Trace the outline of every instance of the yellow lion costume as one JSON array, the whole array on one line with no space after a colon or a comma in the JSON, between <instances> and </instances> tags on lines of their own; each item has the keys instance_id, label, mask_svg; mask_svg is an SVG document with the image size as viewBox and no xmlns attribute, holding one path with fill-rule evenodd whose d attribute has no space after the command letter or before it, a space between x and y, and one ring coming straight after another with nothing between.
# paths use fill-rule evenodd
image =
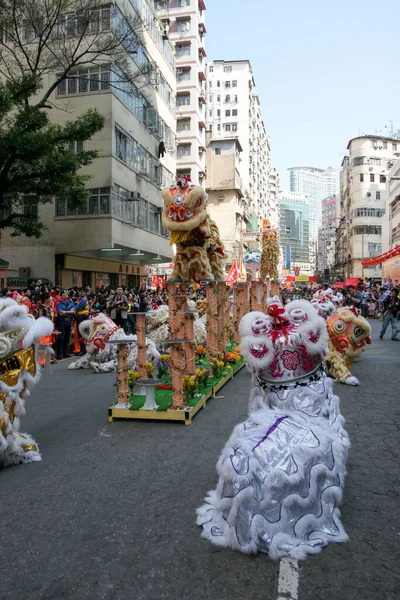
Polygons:
<instances>
[{"instance_id":1,"label":"yellow lion costume","mask_svg":"<svg viewBox=\"0 0 400 600\"><path fill-rule=\"evenodd\" d=\"M224 264L225 260L224 248L216 225L210 218L207 212L207 194L200 186L196 186L187 178L182 176L178 178L175 184L163 190L162 195L164 202L164 206L162 218L163 226L170 232L171 244L176 244L177 250L170 280L193 281L197 283L206 280L225 280Z\"/></svg>"},{"instance_id":2,"label":"yellow lion costume","mask_svg":"<svg viewBox=\"0 0 400 600\"><path fill-rule=\"evenodd\" d=\"M325 364L328 375L337 381L349 385L359 385L358 379L351 374L352 361L359 356L365 349L365 345L371 343L370 333L372 329L366 319L358 315L355 308L351 307L341 307L330 317L326 321L329 337L328 343L329 351L325 361Z\"/></svg>"}]
</instances>

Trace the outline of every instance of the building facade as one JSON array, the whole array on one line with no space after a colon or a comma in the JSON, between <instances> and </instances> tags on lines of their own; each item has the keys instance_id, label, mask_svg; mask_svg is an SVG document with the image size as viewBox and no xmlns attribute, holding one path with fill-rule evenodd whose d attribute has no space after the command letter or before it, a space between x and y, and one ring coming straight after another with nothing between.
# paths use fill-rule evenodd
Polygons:
<instances>
[{"instance_id":1,"label":"building facade","mask_svg":"<svg viewBox=\"0 0 400 600\"><path fill-rule=\"evenodd\" d=\"M204 0L156 0L154 3L157 14L162 20L170 41L174 45L176 53L177 108L177 174L189 176L194 183L203 185L206 176L205 165L206 92L205 87L206 72L205 57L205 40L206 30L204 21L206 6Z\"/></svg>"},{"instance_id":2,"label":"building facade","mask_svg":"<svg viewBox=\"0 0 400 600\"><path fill-rule=\"evenodd\" d=\"M206 165L207 169L206 190L208 195L210 215L218 226L221 237L224 244L228 264L232 263L233 259L239 259L240 252L241 236L242 231L246 230L249 220L246 203L244 202L243 185L239 172L241 149L240 143L236 137L213 140L212 133L208 131L207 141Z\"/></svg>"},{"instance_id":3,"label":"building facade","mask_svg":"<svg viewBox=\"0 0 400 600\"><path fill-rule=\"evenodd\" d=\"M70 210L67 201L39 206L38 211L47 228L40 239L21 237L12 238L6 230L2 235L2 255L10 263L9 275L46 278L65 287L76 285L89 285L94 288L106 284L113 286L120 284L138 285L144 274L144 265L169 262L172 256L167 233L161 226L162 200L160 190L174 181L176 169L175 62L175 49L165 35L165 28L157 16L152 0L137 0L131 3L115 3L105 8L101 16L101 28L112 35L114 24L123 22L125 13L142 25L135 51L125 55L131 70L135 75L134 82L121 82L124 78L103 59L100 64L78 67L75 76L61 82L50 99L56 109L50 112L51 119L61 125L93 107L105 116L105 127L83 144L85 150L97 149L98 157L81 172L89 176L89 199L79 210ZM44 77L44 85L50 87L58 73L51 73Z\"/></svg>"},{"instance_id":4,"label":"building facade","mask_svg":"<svg viewBox=\"0 0 400 600\"><path fill-rule=\"evenodd\" d=\"M386 207L385 216L382 225L382 246L383 252L391 250L400 244L400 159L398 158L389 171L387 177ZM399 141L399 149L400 147L400 139Z\"/></svg>"},{"instance_id":5,"label":"building facade","mask_svg":"<svg viewBox=\"0 0 400 600\"><path fill-rule=\"evenodd\" d=\"M239 171L244 187L244 200L248 205L251 218L251 227L254 231L260 228L262 219L271 217L269 194L269 157L270 149L268 136L262 119L259 99L255 92L255 84L249 60L231 61L218 60L207 64L207 113L206 120L207 130L211 132L213 139L220 139L237 137L243 150L239 166Z\"/></svg>"},{"instance_id":6,"label":"building facade","mask_svg":"<svg viewBox=\"0 0 400 600\"><path fill-rule=\"evenodd\" d=\"M280 217L280 184L279 175L275 168L271 167L269 171L269 196L268 200L269 204L268 217L273 228L279 229Z\"/></svg>"},{"instance_id":7,"label":"building facade","mask_svg":"<svg viewBox=\"0 0 400 600\"><path fill-rule=\"evenodd\" d=\"M288 169L290 172L290 191L307 195L309 203L310 235L310 243L314 245L318 236L318 230L321 226L322 220L322 200L335 194L337 190L336 173L334 169L330 168L326 170L312 167L293 167Z\"/></svg>"},{"instance_id":8,"label":"building facade","mask_svg":"<svg viewBox=\"0 0 400 600\"><path fill-rule=\"evenodd\" d=\"M297 266L300 275L305 275L310 274L309 231L309 208L308 199L305 195L289 191L282 191L280 199L280 241L282 249L284 273L294 275Z\"/></svg>"},{"instance_id":9,"label":"building facade","mask_svg":"<svg viewBox=\"0 0 400 600\"><path fill-rule=\"evenodd\" d=\"M338 226L340 218L339 216L340 210L340 194L336 194L322 200L322 219L321 226L318 231L317 271L321 272L325 269L332 269L335 263L335 252L336 230Z\"/></svg>"},{"instance_id":10,"label":"building facade","mask_svg":"<svg viewBox=\"0 0 400 600\"><path fill-rule=\"evenodd\" d=\"M400 154L400 140L373 135L354 138L350 140L347 147L348 155L343 158L340 180L340 220L337 235L336 268L337 266L338 276L381 279L381 265L362 268L362 260L380 254L382 250L382 232L387 215L385 213L388 201L387 197L389 189L387 184L388 174Z\"/></svg>"}]
</instances>

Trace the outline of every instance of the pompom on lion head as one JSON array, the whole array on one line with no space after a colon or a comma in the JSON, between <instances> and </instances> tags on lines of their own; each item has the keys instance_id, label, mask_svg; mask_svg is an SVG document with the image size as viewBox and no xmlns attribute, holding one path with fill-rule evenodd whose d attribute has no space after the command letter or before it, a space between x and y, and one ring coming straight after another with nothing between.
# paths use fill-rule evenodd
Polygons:
<instances>
[{"instance_id":1,"label":"pompom on lion head","mask_svg":"<svg viewBox=\"0 0 400 600\"><path fill-rule=\"evenodd\" d=\"M188 178L182 176L177 179L176 183L168 188L164 188L162 194L164 205L162 218L163 226L171 232L186 232L191 231L200 225L206 216L207 199L207 195L203 189L199 186L194 185ZM178 238L175 243L180 243Z\"/></svg>"}]
</instances>

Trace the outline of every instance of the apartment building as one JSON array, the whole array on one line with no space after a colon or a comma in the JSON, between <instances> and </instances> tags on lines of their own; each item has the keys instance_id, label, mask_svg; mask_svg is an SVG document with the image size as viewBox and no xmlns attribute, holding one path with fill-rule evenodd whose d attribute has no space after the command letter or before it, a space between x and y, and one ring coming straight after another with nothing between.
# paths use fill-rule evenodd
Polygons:
<instances>
[{"instance_id":1,"label":"apartment building","mask_svg":"<svg viewBox=\"0 0 400 600\"><path fill-rule=\"evenodd\" d=\"M381 279L381 266L377 265L363 268L361 263L363 259L378 255L382 252L382 230L384 222L387 217L385 213L388 201L389 188L388 183L388 174L397 160L400 156L400 140L373 135L366 135L351 139L347 145L348 155L342 160L342 169L340 177L340 219L337 236L336 266L339 275L343 277L355 277Z\"/></svg>"},{"instance_id":2,"label":"apartment building","mask_svg":"<svg viewBox=\"0 0 400 600\"><path fill-rule=\"evenodd\" d=\"M205 82L206 76L205 53L205 40L206 30L204 21L206 8L204 0L159 0L154 3L157 14L163 23L170 41L174 45L176 53L177 108L177 174L189 176L194 183L203 185L206 176L205 161L205 134L206 124L205 120L206 102Z\"/></svg>"},{"instance_id":3,"label":"apartment building","mask_svg":"<svg viewBox=\"0 0 400 600\"><path fill-rule=\"evenodd\" d=\"M284 270L293 275L296 274L296 266L299 270L299 274L304 275L310 274L309 230L309 204L307 196L296 192L286 191L282 191L280 198L280 241L282 249Z\"/></svg>"},{"instance_id":4,"label":"apartment building","mask_svg":"<svg viewBox=\"0 0 400 600\"><path fill-rule=\"evenodd\" d=\"M335 263L335 252L336 230L339 224L340 218L340 194L336 194L322 200L322 215L321 226L318 231L317 267L317 271L321 272L323 269L332 268Z\"/></svg>"},{"instance_id":5,"label":"apartment building","mask_svg":"<svg viewBox=\"0 0 400 600\"><path fill-rule=\"evenodd\" d=\"M382 223L382 248L384 253L400 245L400 159L397 159L389 171L387 177L386 207L385 214L385 218ZM399 149L400 147L400 139L399 141Z\"/></svg>"},{"instance_id":6,"label":"apartment building","mask_svg":"<svg viewBox=\"0 0 400 600\"><path fill-rule=\"evenodd\" d=\"M224 244L227 257L227 263L231 264L235 258L239 258L239 250L241 242L241 233L245 230L250 218L247 205L244 200L243 185L239 171L242 149L237 137L218 139L213 138L212 132L207 132L206 143L207 148L206 157L206 167L207 171L206 190L208 195L210 215L217 224Z\"/></svg>"},{"instance_id":7,"label":"apartment building","mask_svg":"<svg viewBox=\"0 0 400 600\"><path fill-rule=\"evenodd\" d=\"M270 223L273 228L279 229L280 217L280 184L279 175L275 168L271 167L269 171L269 217Z\"/></svg>"},{"instance_id":8,"label":"apartment building","mask_svg":"<svg viewBox=\"0 0 400 600\"><path fill-rule=\"evenodd\" d=\"M6 230L2 235L2 255L9 263L9 275L47 278L65 287L76 285L89 285L95 288L105 284L137 286L145 274L144 265L169 262L172 256L167 233L161 226L162 201L160 189L175 180L176 164L176 123L175 108L176 98L175 51L155 10L153 0L131 0L130 4L118 1L100 7L95 27L113 34L115 26L125 25L128 17L140 23L133 52L127 47L126 60L135 76L134 81L127 82L121 73L103 58L100 63L79 68L58 86L50 99L54 107L50 115L54 122L62 124L91 108L96 108L107 118L104 128L84 144L84 149L97 149L99 154L92 164L81 171L92 178L88 181L89 195L87 203L78 210L70 210L67 202L40 206L38 210L47 228L40 239L20 237L12 238ZM65 17L68 36L78 35L79 15L71 12ZM44 87L55 81L57 72L44 77ZM33 33L29 40L31 44L38 43ZM77 151L83 146L77 143Z\"/></svg>"},{"instance_id":9,"label":"apartment building","mask_svg":"<svg viewBox=\"0 0 400 600\"><path fill-rule=\"evenodd\" d=\"M290 172L290 191L304 194L308 197L309 203L310 235L310 242L313 244L317 240L318 230L321 226L322 218L322 200L335 194L337 190L336 175L335 170L331 168L323 169L312 167L293 167L288 169Z\"/></svg>"},{"instance_id":10,"label":"apartment building","mask_svg":"<svg viewBox=\"0 0 400 600\"><path fill-rule=\"evenodd\" d=\"M262 219L271 217L269 194L269 163L270 147L267 132L261 115L260 102L255 90L255 82L253 77L251 64L248 60L230 61L218 60L208 63L207 68L207 109L206 120L207 130L211 132L214 139L238 138L242 150L239 167L239 171L244 187L244 202L248 204L249 213L251 217L248 228L255 230L260 229Z\"/></svg>"}]
</instances>

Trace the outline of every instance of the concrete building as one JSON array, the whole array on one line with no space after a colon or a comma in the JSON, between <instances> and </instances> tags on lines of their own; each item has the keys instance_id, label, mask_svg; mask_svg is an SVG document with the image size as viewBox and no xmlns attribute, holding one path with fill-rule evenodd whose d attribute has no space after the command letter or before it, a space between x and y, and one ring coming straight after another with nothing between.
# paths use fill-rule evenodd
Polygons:
<instances>
[{"instance_id":1,"label":"concrete building","mask_svg":"<svg viewBox=\"0 0 400 600\"><path fill-rule=\"evenodd\" d=\"M246 230L249 222L248 205L244 202L243 185L239 172L240 157L242 149L236 137L213 140L212 133L208 131L207 139L206 166L207 170L206 189L209 199L209 208L211 216L217 224L225 247L228 264L231 264L234 258L238 259L242 231Z\"/></svg>"},{"instance_id":2,"label":"concrete building","mask_svg":"<svg viewBox=\"0 0 400 600\"><path fill-rule=\"evenodd\" d=\"M322 219L321 226L318 231L317 269L318 272L322 272L325 269L332 269L335 263L335 252L336 230L338 226L340 218L339 216L340 210L340 194L336 194L322 200Z\"/></svg>"},{"instance_id":3,"label":"concrete building","mask_svg":"<svg viewBox=\"0 0 400 600\"><path fill-rule=\"evenodd\" d=\"M206 30L204 22L206 6L204 0L156 0L154 4L157 14L163 22L170 41L174 44L176 52L177 108L177 174L189 176L194 183L203 185L206 176L205 169L205 132L206 122L205 113L206 98L205 83L206 75L205 56L205 38Z\"/></svg>"},{"instance_id":4,"label":"concrete building","mask_svg":"<svg viewBox=\"0 0 400 600\"><path fill-rule=\"evenodd\" d=\"M336 266L340 277L381 278L381 266L362 267L362 260L375 255L379 255L382 251L382 231L387 203L388 186L387 182L388 174L400 154L400 140L373 135L365 135L350 140L347 147L349 154L343 158L340 180L340 220L337 238Z\"/></svg>"},{"instance_id":5,"label":"concrete building","mask_svg":"<svg viewBox=\"0 0 400 600\"><path fill-rule=\"evenodd\" d=\"M271 217L269 194L269 141L265 126L262 119L259 99L255 92L255 84L249 60L229 61L218 60L207 64L207 111L206 124L214 139L237 137L243 150L239 167L239 171L244 187L244 194L245 202L249 204L249 211L251 215L251 227L254 231L260 228L262 219Z\"/></svg>"},{"instance_id":6,"label":"concrete building","mask_svg":"<svg viewBox=\"0 0 400 600\"><path fill-rule=\"evenodd\" d=\"M385 252L394 248L398 245L400 245L400 159L397 159L389 171L387 177L386 205L385 216L382 220L382 250ZM399 141L399 149L400 147L400 139Z\"/></svg>"},{"instance_id":7,"label":"concrete building","mask_svg":"<svg viewBox=\"0 0 400 600\"><path fill-rule=\"evenodd\" d=\"M280 186L279 175L276 170L273 166L269 171L269 211L268 217L270 221L272 227L279 229L280 217Z\"/></svg>"},{"instance_id":8,"label":"concrete building","mask_svg":"<svg viewBox=\"0 0 400 600\"><path fill-rule=\"evenodd\" d=\"M337 193L337 189L336 174L335 170L329 167L327 170L311 167L293 167L288 169L290 172L290 191L305 194L308 198L309 203L310 235L310 243L314 249L318 235L318 230L322 222L322 200Z\"/></svg>"},{"instance_id":9,"label":"concrete building","mask_svg":"<svg viewBox=\"0 0 400 600\"><path fill-rule=\"evenodd\" d=\"M293 276L295 273L295 268L299 267L301 276L310 274L309 233L309 206L308 199L305 195L289 191L282 191L280 199L280 241L282 249L283 259L283 269Z\"/></svg>"},{"instance_id":10,"label":"concrete building","mask_svg":"<svg viewBox=\"0 0 400 600\"><path fill-rule=\"evenodd\" d=\"M91 176L87 203L78 210L71 211L66 201L40 206L38 210L47 229L40 239L20 237L12 238L7 230L2 235L2 257L9 262L9 276L42 277L66 287L74 285L89 285L93 287L109 284L114 287L119 284L138 285L144 274L144 265L169 262L172 256L167 233L161 226L161 187L174 181L176 168L175 147L176 118L175 113L175 94L176 88L174 48L165 36L165 28L156 15L152 1L138 0L133 3L116 3L111 10L107 5L101 18L101 27L112 35L114 24L124 19L122 11L128 11L133 18L140 18L142 25L138 47L126 56L138 85L131 83L121 84L121 78L103 60L101 64L77 68L76 78L72 77L60 84L50 99L55 108L49 113L53 121L62 124L90 108L96 107L107 119L104 128L84 144L84 149L97 149L100 155L82 172ZM48 86L55 80L56 72L44 77L44 86ZM162 141L166 151L160 154ZM114 78L118 78L118 85L113 86Z\"/></svg>"}]
</instances>

